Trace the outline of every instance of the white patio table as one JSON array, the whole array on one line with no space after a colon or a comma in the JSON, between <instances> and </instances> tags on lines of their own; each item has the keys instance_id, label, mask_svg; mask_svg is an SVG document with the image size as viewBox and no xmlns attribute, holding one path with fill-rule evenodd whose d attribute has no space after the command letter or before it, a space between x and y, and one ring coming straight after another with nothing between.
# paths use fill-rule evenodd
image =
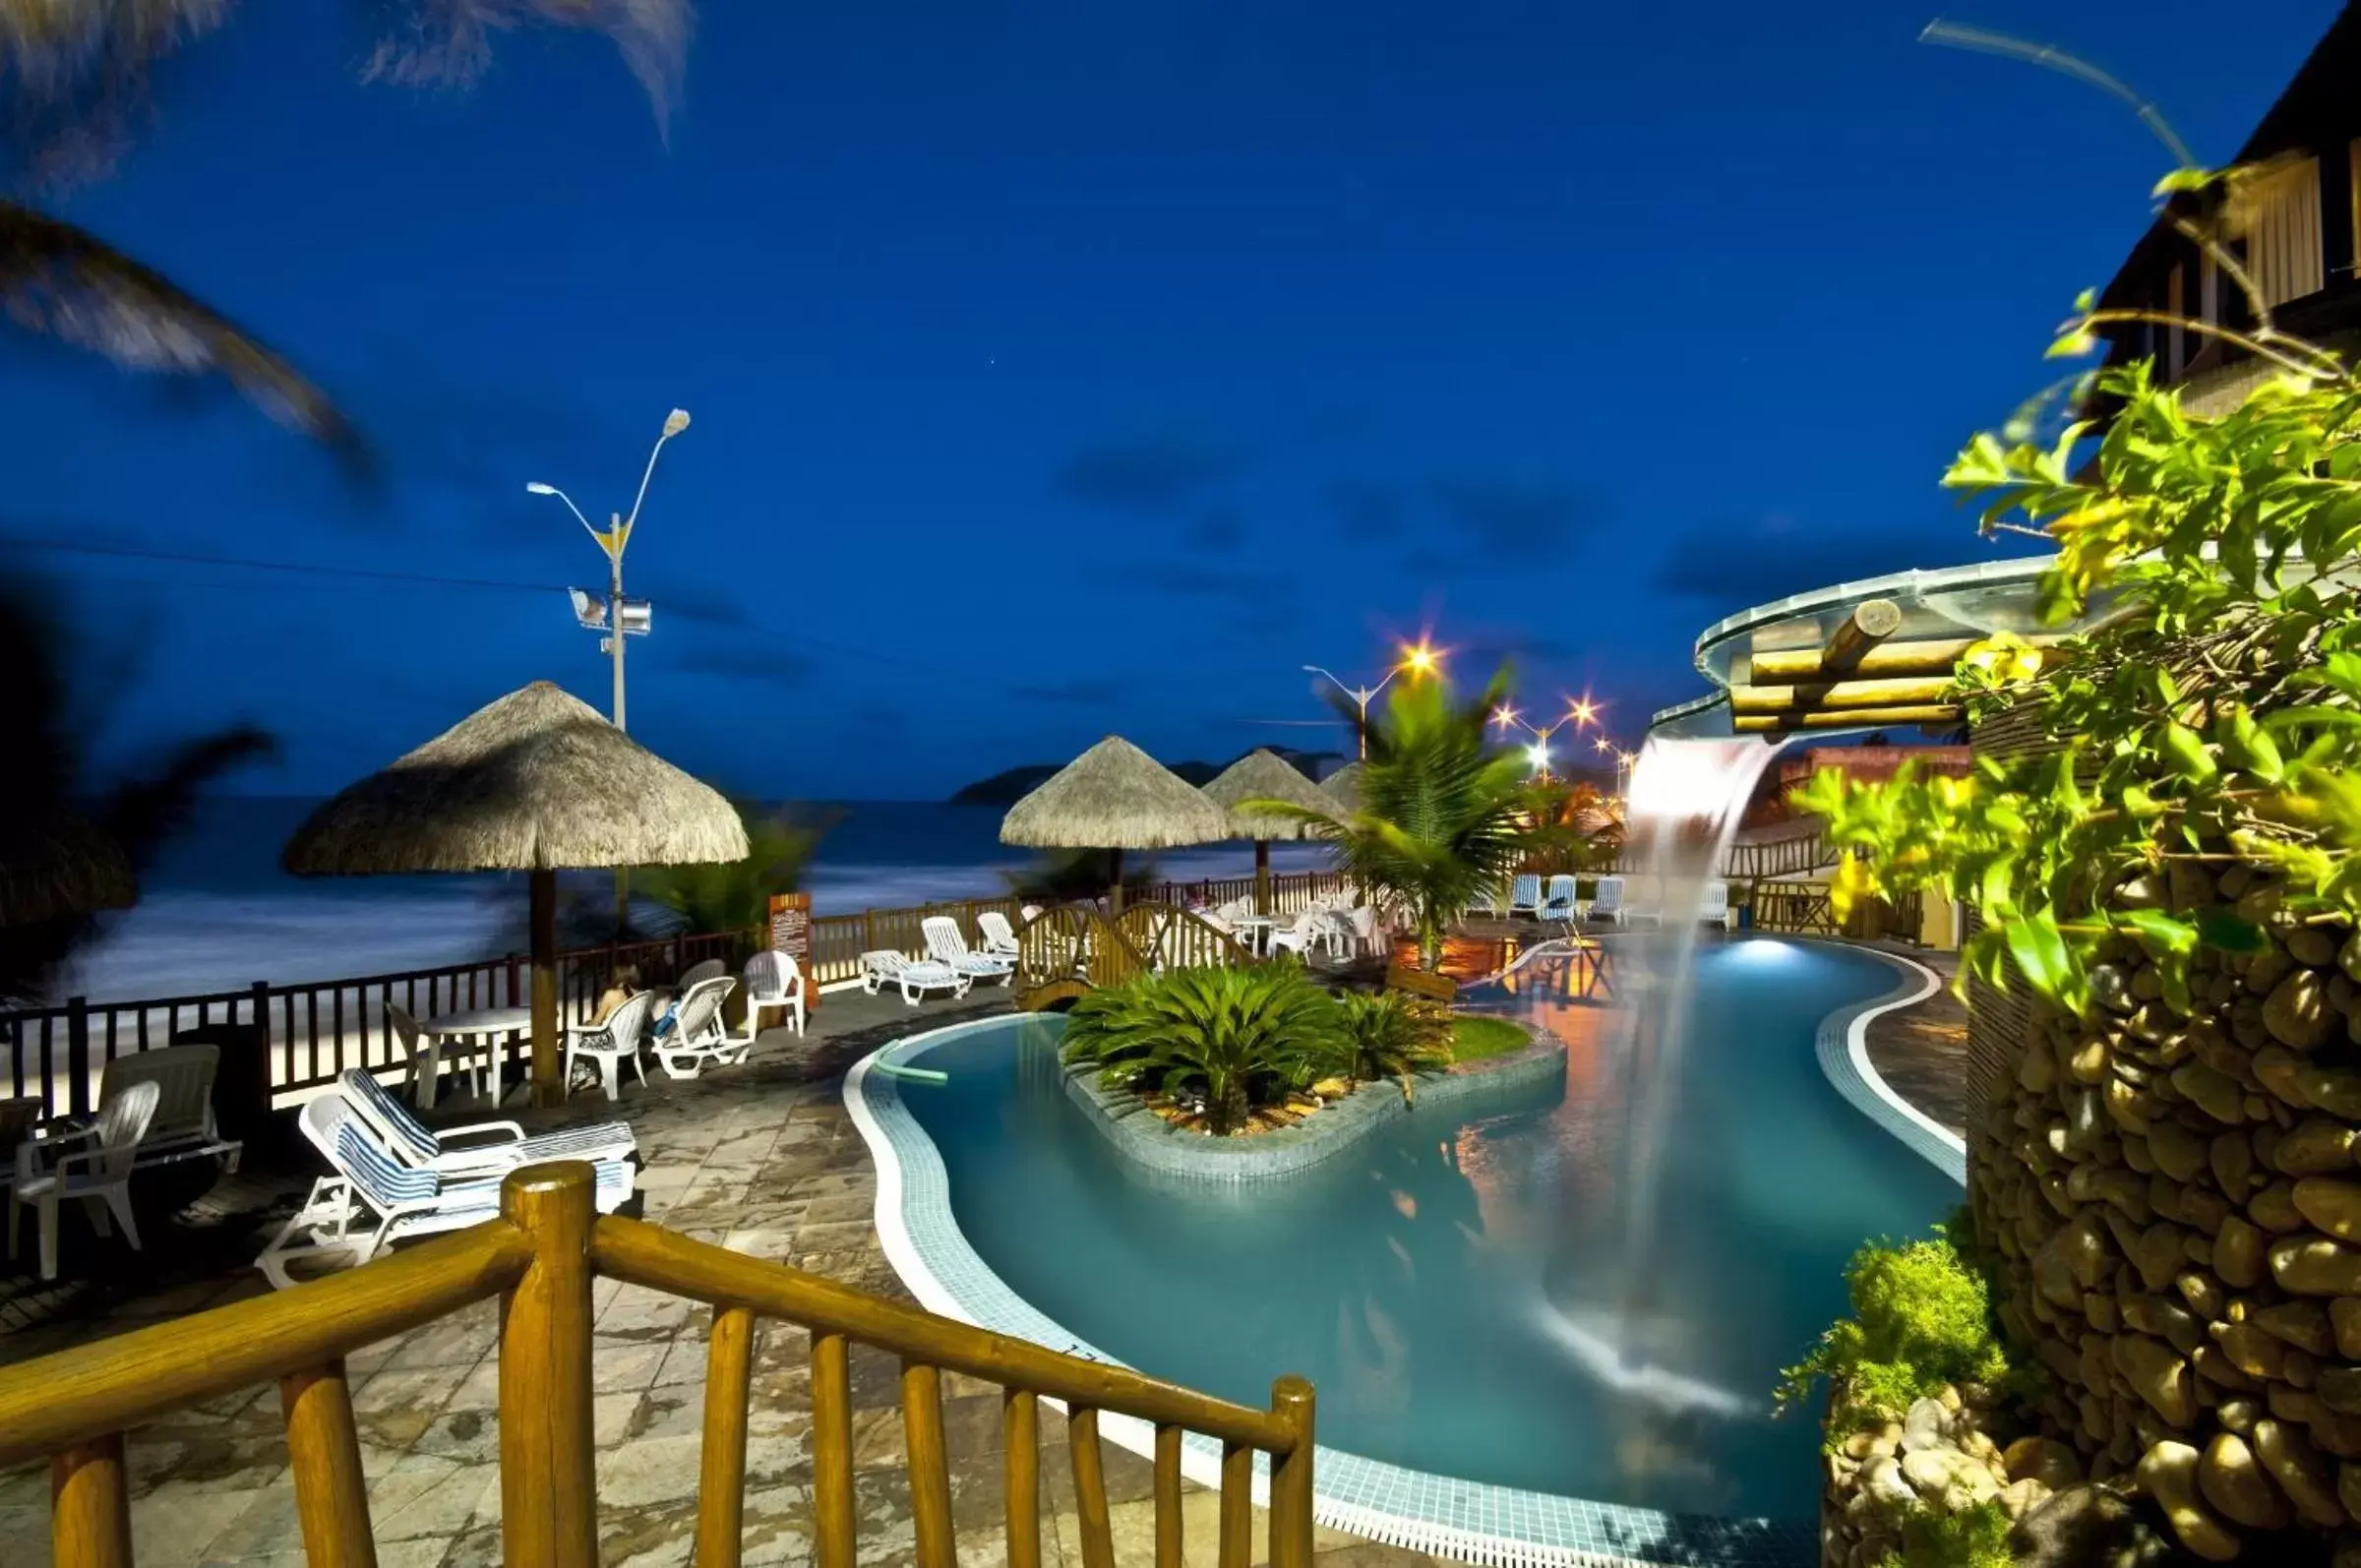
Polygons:
<instances>
[{"instance_id":1,"label":"white patio table","mask_svg":"<svg viewBox=\"0 0 2361 1568\"><path fill-rule=\"evenodd\" d=\"M421 1022L419 1031L426 1041L424 1070L417 1075L417 1096L421 1110L431 1110L439 1083L443 1042L469 1043L482 1050L491 1080L490 1099L496 1105L501 1098L504 1079L501 1041L508 1041L506 1055L512 1065L517 1055L515 1038L531 1029L530 1007L487 1007L447 1013Z\"/></svg>"}]
</instances>

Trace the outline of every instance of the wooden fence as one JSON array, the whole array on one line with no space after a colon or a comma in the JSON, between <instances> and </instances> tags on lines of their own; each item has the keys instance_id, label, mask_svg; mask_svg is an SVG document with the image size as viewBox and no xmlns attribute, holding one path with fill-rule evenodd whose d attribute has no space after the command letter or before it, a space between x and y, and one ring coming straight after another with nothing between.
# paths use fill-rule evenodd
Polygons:
<instances>
[{"instance_id":1,"label":"wooden fence","mask_svg":"<svg viewBox=\"0 0 2361 1568\"><path fill-rule=\"evenodd\" d=\"M380 1071L404 1067L407 1056L386 1020L389 1003L422 1019L455 1011L529 1004L529 967L523 955L510 954L474 962L357 978L250 987L206 995L102 1002L76 996L59 1005L0 1012L0 1096L41 1096L53 1114L83 1114L94 1108L98 1077L109 1059L187 1038L261 1040L264 1049L251 1092L268 1104L292 1104L354 1066ZM757 929L575 948L559 956L561 1023L586 1023L619 967L634 966L647 979L665 979L710 958L736 969L763 937ZM880 949L923 954L922 920L948 915L974 939L977 915L998 910L1016 924L1024 900L1002 897L817 916L812 920L812 981L820 987L859 977L861 953ZM1141 902L1218 904L1253 894L1253 877L1158 884L1137 896ZM1348 885L1338 874L1316 872L1271 877L1273 907L1287 914ZM224 1080L243 1067L238 1052L224 1051ZM239 1097L225 1081L223 1100Z\"/></svg>"},{"instance_id":2,"label":"wooden fence","mask_svg":"<svg viewBox=\"0 0 2361 1568\"><path fill-rule=\"evenodd\" d=\"M900 1422L912 1524L911 1559L922 1568L956 1568L959 1545L985 1550L986 1540L958 1541L942 1397L947 1373L999 1384L1002 1548L1008 1568L1041 1568L1044 1402L1060 1402L1082 1568L1115 1568L1116 1554L1101 1437L1102 1416L1152 1426L1152 1536L1158 1568L1180 1568L1184 1554L1230 1567L1311 1568L1314 1525L1315 1402L1311 1385L1293 1375L1275 1380L1267 1410L1241 1405L944 1318L635 1220L594 1215L590 1167L558 1163L510 1174L499 1217L342 1274L0 1369L0 1467L47 1457L53 1492L48 1551L23 1541L25 1552L63 1568L131 1568L135 1560L125 1432L190 1406L272 1380L278 1384L295 1508L310 1568L354 1568L375 1562L370 1497L345 1357L378 1341L494 1297L501 1302L496 1359L502 1560L512 1568L586 1568L600 1555L592 1320L597 1282L610 1278L709 1305L694 1555L697 1568L737 1568L741 1561L757 1322L768 1318L807 1330L813 1559L817 1568L849 1568L885 1541L861 1539L852 1387L855 1345L898 1357ZM1212 1540L1183 1541L1182 1450L1187 1430L1222 1443ZM1251 1540L1256 1459L1268 1455L1267 1537Z\"/></svg>"}]
</instances>

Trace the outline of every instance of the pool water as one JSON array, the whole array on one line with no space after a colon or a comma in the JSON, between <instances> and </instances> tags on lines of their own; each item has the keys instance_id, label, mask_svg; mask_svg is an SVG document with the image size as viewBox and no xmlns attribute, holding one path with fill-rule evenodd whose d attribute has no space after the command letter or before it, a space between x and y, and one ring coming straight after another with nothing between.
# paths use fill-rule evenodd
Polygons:
<instances>
[{"instance_id":1,"label":"pool water","mask_svg":"<svg viewBox=\"0 0 2361 1568\"><path fill-rule=\"evenodd\" d=\"M1059 1020L1033 1017L946 1037L911 1059L949 1074L946 1085L904 1084L899 1096L942 1154L955 1219L975 1252L1019 1296L1091 1346L1150 1373L1257 1406L1282 1371L1314 1379L1324 1446L1469 1480L1679 1513L1803 1519L1817 1510L1816 1412L1771 1417L1776 1377L1846 1305L1841 1270L1864 1238L1921 1233L1960 1201L1958 1186L1840 1098L1816 1065L1815 1033L1826 1014L1894 991L1893 966L1835 946L1756 937L1706 946L1694 973L1694 1020L1675 1083L1677 1115L1663 1151L1654 1239L1628 1242L1621 1170L1628 1098L1609 1044L1574 1046L1563 1083L1486 1089L1479 1100L1417 1109L1316 1168L1270 1182L1220 1184L1154 1176L1124 1159L1062 1089L1055 1064ZM1492 1010L1551 1023L1570 1041L1614 1034L1564 1028L1568 990L1542 960L1470 999Z\"/></svg>"}]
</instances>

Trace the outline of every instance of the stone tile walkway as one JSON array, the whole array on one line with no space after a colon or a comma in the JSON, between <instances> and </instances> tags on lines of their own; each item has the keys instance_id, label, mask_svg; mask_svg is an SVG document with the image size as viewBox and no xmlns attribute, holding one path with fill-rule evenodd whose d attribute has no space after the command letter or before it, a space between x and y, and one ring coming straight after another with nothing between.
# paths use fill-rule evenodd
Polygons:
<instances>
[{"instance_id":1,"label":"stone tile walkway","mask_svg":"<svg viewBox=\"0 0 2361 1568\"><path fill-rule=\"evenodd\" d=\"M1914 1006L1883 1014L1871 1021L1865 1040L1872 1064L1898 1094L1955 1135L1964 1136L1968 1108L1967 1009L1949 989L1957 968L1957 954L1898 947L1893 950L1936 972L1944 987Z\"/></svg>"},{"instance_id":2,"label":"stone tile walkway","mask_svg":"<svg viewBox=\"0 0 2361 1568\"><path fill-rule=\"evenodd\" d=\"M961 1010L842 995L826 997L808 1045L774 1030L744 1069L627 1090L622 1106L648 1159L641 1182L647 1219L751 1254L786 1262L895 1299L910 1299L881 1254L872 1223L875 1171L840 1100L843 1068L885 1039L1002 1005L989 994ZM487 1568L500 1560L495 1303L488 1302L350 1357L380 1568ZM706 1309L609 1280L597 1286L595 1424L602 1562L609 1568L687 1568L695 1527ZM254 1387L136 1431L130 1445L136 1559L142 1568L294 1568L304 1564L277 1401L270 1387ZM807 1337L799 1327L770 1323L757 1337L744 1540L746 1564L806 1563L813 1553ZM914 1544L898 1410L898 1361L858 1347L851 1361L862 1564L911 1562ZM960 1560L969 1568L1004 1561L999 1389L954 1375L945 1377L945 1419ZM42 1351L177 1317L268 1289L250 1267L236 1267L120 1301L100 1316L54 1324L37 1335ZM38 1468L0 1473L0 1561L12 1568L49 1568L47 1476ZM1118 1560L1125 1564L1153 1561L1151 1473L1147 1464L1108 1445L1105 1454ZM1078 1537L1062 1423L1043 1421L1043 1550L1049 1568L1079 1568ZM1429 1559L1324 1531L1318 1543L1322 1568L1383 1568ZM1216 1536L1213 1494L1191 1488L1184 1509L1189 1568L1212 1568ZM609 1108L592 1098L556 1119L595 1119Z\"/></svg>"}]
</instances>

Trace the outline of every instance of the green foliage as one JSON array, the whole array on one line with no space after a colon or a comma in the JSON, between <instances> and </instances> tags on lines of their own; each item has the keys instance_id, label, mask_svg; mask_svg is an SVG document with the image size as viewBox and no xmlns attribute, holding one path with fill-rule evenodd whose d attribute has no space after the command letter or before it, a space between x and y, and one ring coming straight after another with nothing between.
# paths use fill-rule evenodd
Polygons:
<instances>
[{"instance_id":1,"label":"green foliage","mask_svg":"<svg viewBox=\"0 0 2361 1568\"><path fill-rule=\"evenodd\" d=\"M2134 943L2156 963L2170 1008L2188 1012L2188 960L2203 946L2250 951L2261 937L2252 918L2215 896L2210 873L2241 861L2271 872L2272 901L2301 919L2353 921L2361 909L2361 608L2345 579L2361 545L2361 379L2340 356L2276 332L2260 304L2252 333L2184 323L2253 356L2271 372L2239 406L2213 419L2191 414L2143 361L2100 374L2095 385L2119 409L2104 431L2078 419L2044 443L2026 426L1976 437L1949 470L1946 486L1982 502L1985 530L2028 532L2055 545L2056 562L2040 580L2040 609L2053 625L2083 617L2089 628L2045 658L2019 636L1998 636L1969 651L1956 685L1972 719L2023 704L2046 748L2031 755L1981 759L1973 776L1858 784L1825 773L1795 794L1795 804L1828 819L1831 838L1861 853L1836 883L1838 905L1908 887L1939 886L1983 917L1961 971L2005 986L2013 974L2038 995L2078 1013L2089 1003L2089 970L2107 944ZM2162 318L2150 312L2095 310L2086 299L2065 335ZM2240 178L2184 171L2159 190L2183 191ZM2077 453L2095 437L2095 469L2078 474ZM2186 231L2220 252L2210 229L2184 218Z\"/></svg>"},{"instance_id":2,"label":"green foliage","mask_svg":"<svg viewBox=\"0 0 2361 1568\"><path fill-rule=\"evenodd\" d=\"M1525 853L1518 869L1543 875L1593 874L1611 868L1623 842L1623 829L1619 817L1619 803L1587 781L1534 781L1525 786L1525 811L1532 824L1526 835Z\"/></svg>"},{"instance_id":3,"label":"green foliage","mask_svg":"<svg viewBox=\"0 0 2361 1568\"><path fill-rule=\"evenodd\" d=\"M633 891L677 912L691 932L736 931L766 924L770 895L798 890L823 832L790 823L782 817L742 802L739 807L751 853L739 862L651 869L634 874Z\"/></svg>"},{"instance_id":4,"label":"green foliage","mask_svg":"<svg viewBox=\"0 0 2361 1568\"><path fill-rule=\"evenodd\" d=\"M1778 1398L1783 1411L1804 1402L1819 1378L1830 1378L1840 1401L1828 1423L1832 1443L1867 1423L1899 1418L1911 1403L1952 1382L2000 1383L2010 1371L1993 1320L1987 1279L1939 1229L1932 1237L1904 1243L1874 1242L1860 1248L1847 1267L1846 1282L1853 1315L1833 1324L1803 1360L1785 1371Z\"/></svg>"},{"instance_id":5,"label":"green foliage","mask_svg":"<svg viewBox=\"0 0 2361 1568\"><path fill-rule=\"evenodd\" d=\"M1392 1077L1400 1082L1406 1099L1414 1098L1413 1077L1417 1072L1436 1070L1451 1063L1451 1020L1447 1009L1429 1000L1394 992L1341 994L1337 999L1343 1018L1349 1053L1345 1075L1363 1082Z\"/></svg>"},{"instance_id":6,"label":"green foliage","mask_svg":"<svg viewBox=\"0 0 2361 1568\"><path fill-rule=\"evenodd\" d=\"M1988 1500L1950 1514L1921 1509L1904 1519L1902 1550L1888 1555L1880 1568L2015 1568L2018 1559L2008 1540L2014 1524L1997 1500Z\"/></svg>"},{"instance_id":7,"label":"green foliage","mask_svg":"<svg viewBox=\"0 0 2361 1568\"><path fill-rule=\"evenodd\" d=\"M1046 850L1019 871L1001 874L1012 897L1054 904L1100 898L1107 893L1111 880L1110 853L1099 849ZM1122 869L1122 885L1127 899L1141 893L1163 877L1159 867L1146 856L1125 856Z\"/></svg>"},{"instance_id":8,"label":"green foliage","mask_svg":"<svg viewBox=\"0 0 2361 1568\"><path fill-rule=\"evenodd\" d=\"M1396 682L1384 710L1372 718L1360 784L1360 810L1331 816L1271 800L1244 803L1248 810L1301 818L1334 845L1340 868L1362 885L1379 890L1408 911L1425 969L1438 966L1444 936L1478 892L1502 883L1524 857L1531 835L1523 756L1495 752L1487 728L1489 716L1506 698L1509 672L1503 667L1474 703L1461 703L1437 676Z\"/></svg>"},{"instance_id":9,"label":"green foliage","mask_svg":"<svg viewBox=\"0 0 2361 1568\"><path fill-rule=\"evenodd\" d=\"M1532 1042L1525 1030L1506 1020L1481 1015L1463 1015L1452 1019L1451 1056L1455 1061L1466 1062L1490 1058L1523 1050Z\"/></svg>"},{"instance_id":10,"label":"green foliage","mask_svg":"<svg viewBox=\"0 0 2361 1568\"><path fill-rule=\"evenodd\" d=\"M1063 1053L1068 1063L1096 1065L1110 1087L1152 1088L1169 1096L1189 1093L1203 1097L1207 1128L1218 1136L1242 1129L1253 1110L1272 1104L1351 1059L1353 1044L1341 1005L1292 961L1243 967L1214 966L1141 975L1120 985L1096 990L1075 1003L1066 1026Z\"/></svg>"}]
</instances>

